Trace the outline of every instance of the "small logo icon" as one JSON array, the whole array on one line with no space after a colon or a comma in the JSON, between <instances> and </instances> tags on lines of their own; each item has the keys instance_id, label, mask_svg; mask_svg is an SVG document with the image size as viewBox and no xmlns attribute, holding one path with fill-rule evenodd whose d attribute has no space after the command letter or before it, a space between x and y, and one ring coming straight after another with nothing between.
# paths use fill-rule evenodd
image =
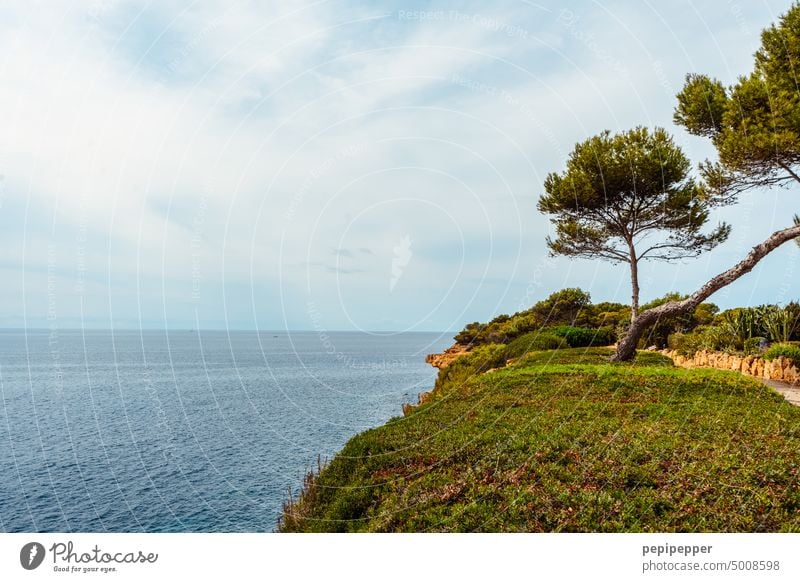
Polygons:
<instances>
[{"instance_id":1,"label":"small logo icon","mask_svg":"<svg viewBox=\"0 0 800 582\"><path fill-rule=\"evenodd\" d=\"M20 562L23 568L27 570L33 570L40 566L45 557L45 549L43 545L37 542L29 542L23 546L20 552Z\"/></svg>"}]
</instances>

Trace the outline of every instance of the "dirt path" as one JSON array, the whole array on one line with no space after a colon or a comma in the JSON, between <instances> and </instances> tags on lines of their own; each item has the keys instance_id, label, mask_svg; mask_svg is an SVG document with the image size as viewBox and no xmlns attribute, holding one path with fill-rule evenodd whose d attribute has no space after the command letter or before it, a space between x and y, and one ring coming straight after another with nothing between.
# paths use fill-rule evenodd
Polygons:
<instances>
[{"instance_id":1,"label":"dirt path","mask_svg":"<svg viewBox=\"0 0 800 582\"><path fill-rule=\"evenodd\" d=\"M800 386L794 385L779 381L761 378L761 381L766 385L772 388L784 396L788 402L797 406L800 406Z\"/></svg>"}]
</instances>

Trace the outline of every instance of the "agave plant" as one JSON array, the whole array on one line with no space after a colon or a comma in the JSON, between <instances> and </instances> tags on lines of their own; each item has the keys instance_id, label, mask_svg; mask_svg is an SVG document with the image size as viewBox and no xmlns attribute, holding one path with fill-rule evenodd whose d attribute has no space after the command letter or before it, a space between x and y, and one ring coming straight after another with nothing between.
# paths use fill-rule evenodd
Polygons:
<instances>
[{"instance_id":1,"label":"agave plant","mask_svg":"<svg viewBox=\"0 0 800 582\"><path fill-rule=\"evenodd\" d=\"M786 308L780 308L776 306L771 306L764 312L763 323L764 329L771 340L777 342L788 342L797 326L800 321L800 315L797 311Z\"/></svg>"},{"instance_id":2,"label":"agave plant","mask_svg":"<svg viewBox=\"0 0 800 582\"><path fill-rule=\"evenodd\" d=\"M763 308L741 308L728 311L721 315L719 323L721 327L730 337L735 343L737 347L741 347L747 339L758 336L761 332L765 309Z\"/></svg>"}]
</instances>

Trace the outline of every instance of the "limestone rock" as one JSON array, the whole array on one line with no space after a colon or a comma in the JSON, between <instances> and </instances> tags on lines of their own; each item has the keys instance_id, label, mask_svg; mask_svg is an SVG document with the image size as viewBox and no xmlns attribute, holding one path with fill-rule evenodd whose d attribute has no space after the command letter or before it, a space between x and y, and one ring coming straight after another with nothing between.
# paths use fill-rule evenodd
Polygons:
<instances>
[{"instance_id":1,"label":"limestone rock","mask_svg":"<svg viewBox=\"0 0 800 582\"><path fill-rule=\"evenodd\" d=\"M469 352L469 346L459 344L455 344L443 352L438 354L430 354L426 356L425 361L434 367L441 369L446 367L459 357Z\"/></svg>"},{"instance_id":2,"label":"limestone rock","mask_svg":"<svg viewBox=\"0 0 800 582\"><path fill-rule=\"evenodd\" d=\"M662 350L661 353L671 358L676 365L687 368L704 367L709 367L726 370L734 370L750 376L796 384L800 384L800 369L790 360L782 356L768 362L762 358L753 355L743 356L733 355L720 352L710 352L703 350L697 352L691 357L682 356L673 350Z\"/></svg>"}]
</instances>

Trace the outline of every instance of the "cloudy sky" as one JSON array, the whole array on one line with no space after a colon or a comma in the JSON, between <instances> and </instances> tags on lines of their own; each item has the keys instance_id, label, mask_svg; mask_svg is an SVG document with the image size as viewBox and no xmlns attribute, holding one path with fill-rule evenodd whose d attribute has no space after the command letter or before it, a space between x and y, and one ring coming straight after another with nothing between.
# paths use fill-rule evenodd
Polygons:
<instances>
[{"instance_id":1,"label":"cloudy sky","mask_svg":"<svg viewBox=\"0 0 800 582\"><path fill-rule=\"evenodd\" d=\"M562 2L456 2L257 1L137 2L107 0L62 3L25 0L0 4L0 326L420 330L447 330L523 308L563 286L583 286L597 300L629 300L625 266L547 258L548 221L535 210L545 174L561 169L574 143L604 129L623 130L640 124L667 126L694 162L712 154L708 144L671 124L674 96L687 72L707 72L729 83L750 69L759 31L789 6L788 1ZM642 291L645 301L671 290L691 292L800 210L796 192L752 193L713 218L731 221L735 229L727 244L697 260L643 267ZM797 246L788 245L767 258L756 271L712 298L722 307L783 301L800 296Z\"/></svg>"}]
</instances>

